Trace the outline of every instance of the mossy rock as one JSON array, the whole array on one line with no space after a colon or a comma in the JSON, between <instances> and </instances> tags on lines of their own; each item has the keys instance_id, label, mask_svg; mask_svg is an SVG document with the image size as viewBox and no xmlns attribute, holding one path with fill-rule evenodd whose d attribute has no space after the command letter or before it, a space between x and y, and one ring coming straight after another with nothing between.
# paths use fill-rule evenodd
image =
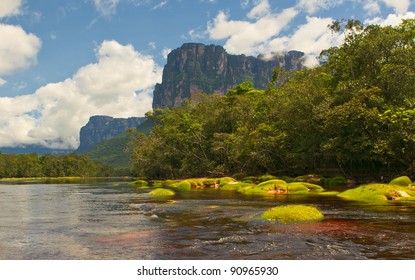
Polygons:
<instances>
[{"instance_id":1,"label":"mossy rock","mask_svg":"<svg viewBox=\"0 0 415 280\"><path fill-rule=\"evenodd\" d=\"M375 203L391 201L402 200L410 200L415 199L415 191L408 188L396 185L384 184L370 184L366 185L363 185L353 189L347 190L337 195L340 197L350 200L363 201L371 203Z\"/></svg>"},{"instance_id":2,"label":"mossy rock","mask_svg":"<svg viewBox=\"0 0 415 280\"><path fill-rule=\"evenodd\" d=\"M138 180L134 181L131 183L138 187L144 187L148 186L148 182L143 180Z\"/></svg>"},{"instance_id":3,"label":"mossy rock","mask_svg":"<svg viewBox=\"0 0 415 280\"><path fill-rule=\"evenodd\" d=\"M220 186L222 186L232 182L236 182L238 181L231 177L223 177L218 179L219 181Z\"/></svg>"},{"instance_id":4,"label":"mossy rock","mask_svg":"<svg viewBox=\"0 0 415 280\"><path fill-rule=\"evenodd\" d=\"M229 191L235 191L245 187L254 186L250 183L242 182L231 182L229 183L224 185L220 187L220 190Z\"/></svg>"},{"instance_id":5,"label":"mossy rock","mask_svg":"<svg viewBox=\"0 0 415 280\"><path fill-rule=\"evenodd\" d=\"M292 182L287 185L289 194L290 193L299 194L307 194L311 192L317 193L322 192L325 190L320 186L319 185L305 182Z\"/></svg>"},{"instance_id":6,"label":"mossy rock","mask_svg":"<svg viewBox=\"0 0 415 280\"><path fill-rule=\"evenodd\" d=\"M171 190L167 189L159 188L157 188L155 189L149 193L150 195L157 196L170 196L175 195L175 192Z\"/></svg>"},{"instance_id":7,"label":"mossy rock","mask_svg":"<svg viewBox=\"0 0 415 280\"><path fill-rule=\"evenodd\" d=\"M337 177L331 178L328 182L328 187L331 188L336 188L344 186L348 185L347 184L347 179L345 177L339 176L335 176Z\"/></svg>"},{"instance_id":8,"label":"mossy rock","mask_svg":"<svg viewBox=\"0 0 415 280\"><path fill-rule=\"evenodd\" d=\"M191 183L186 180L184 181L175 183L170 186L179 189L177 190L187 191L192 189L192 187Z\"/></svg>"},{"instance_id":9,"label":"mossy rock","mask_svg":"<svg viewBox=\"0 0 415 280\"><path fill-rule=\"evenodd\" d=\"M262 214L262 219L266 221L278 222L284 224L299 223L319 221L323 219L324 215L315 207L304 205L287 205L285 206L280 206L272 208L268 210Z\"/></svg>"},{"instance_id":10,"label":"mossy rock","mask_svg":"<svg viewBox=\"0 0 415 280\"><path fill-rule=\"evenodd\" d=\"M151 186L154 187L163 187L163 185L164 181L160 180L155 180L151 182Z\"/></svg>"},{"instance_id":11,"label":"mossy rock","mask_svg":"<svg viewBox=\"0 0 415 280\"><path fill-rule=\"evenodd\" d=\"M304 182L317 184L318 183L321 181L322 176L314 174L308 174L306 175L298 176L293 179L293 182Z\"/></svg>"},{"instance_id":12,"label":"mossy rock","mask_svg":"<svg viewBox=\"0 0 415 280\"><path fill-rule=\"evenodd\" d=\"M178 183L181 181L177 180L165 180L162 184L163 187L169 187L176 183Z\"/></svg>"},{"instance_id":13,"label":"mossy rock","mask_svg":"<svg viewBox=\"0 0 415 280\"><path fill-rule=\"evenodd\" d=\"M272 180L277 179L277 177L272 175L267 174L265 175L259 176L258 178L258 182L260 182L260 183Z\"/></svg>"},{"instance_id":14,"label":"mossy rock","mask_svg":"<svg viewBox=\"0 0 415 280\"><path fill-rule=\"evenodd\" d=\"M284 181L279 179L275 179L271 180L265 181L257 185L257 187L265 189L268 188L273 188L275 186L283 186L287 185L287 182Z\"/></svg>"},{"instance_id":15,"label":"mossy rock","mask_svg":"<svg viewBox=\"0 0 415 280\"><path fill-rule=\"evenodd\" d=\"M410 178L406 176L400 176L402 177L398 177L389 182L390 185L395 185L405 187L410 186L412 183Z\"/></svg>"}]
</instances>

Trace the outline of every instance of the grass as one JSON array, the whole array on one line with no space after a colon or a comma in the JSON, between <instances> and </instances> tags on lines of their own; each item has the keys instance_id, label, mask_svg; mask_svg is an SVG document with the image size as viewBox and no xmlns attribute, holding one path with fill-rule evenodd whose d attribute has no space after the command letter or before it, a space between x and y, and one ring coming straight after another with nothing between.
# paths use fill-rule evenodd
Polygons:
<instances>
[{"instance_id":1,"label":"grass","mask_svg":"<svg viewBox=\"0 0 415 280\"><path fill-rule=\"evenodd\" d=\"M268 221L276 222L284 224L296 223L317 221L322 220L325 216L315 207L303 205L287 205L285 206L280 206L272 208L268 210L262 214L262 219Z\"/></svg>"},{"instance_id":2,"label":"grass","mask_svg":"<svg viewBox=\"0 0 415 280\"><path fill-rule=\"evenodd\" d=\"M156 189L150 192L149 194L155 196L170 196L175 195L175 192L171 190L160 188L156 188Z\"/></svg>"},{"instance_id":3,"label":"grass","mask_svg":"<svg viewBox=\"0 0 415 280\"><path fill-rule=\"evenodd\" d=\"M371 203L385 202L389 201L400 200L408 200L415 199L415 191L410 189L406 187L402 187L397 185L383 184L370 184L366 185L363 185L353 189L347 190L339 194L337 196L350 200L363 201Z\"/></svg>"}]
</instances>

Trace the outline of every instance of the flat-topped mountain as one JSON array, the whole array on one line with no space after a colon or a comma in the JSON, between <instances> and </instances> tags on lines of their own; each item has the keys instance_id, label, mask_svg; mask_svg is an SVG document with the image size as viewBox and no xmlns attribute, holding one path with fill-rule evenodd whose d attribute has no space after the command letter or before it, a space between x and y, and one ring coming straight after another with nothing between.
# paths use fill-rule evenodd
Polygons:
<instances>
[{"instance_id":1,"label":"flat-topped mountain","mask_svg":"<svg viewBox=\"0 0 415 280\"><path fill-rule=\"evenodd\" d=\"M223 95L230 89L243 82L252 81L255 88L262 89L267 87L272 78L273 70L278 67L282 67L288 70L300 70L303 66L303 61L304 53L296 51L291 51L284 54L277 54L266 60L263 55L257 57L241 55L229 55L222 46L214 45L207 45L195 43L187 43L169 53L163 72L162 83L155 86L153 101L153 108L180 106L185 100L190 98L194 94L202 92L209 94L217 93Z\"/></svg>"},{"instance_id":2,"label":"flat-topped mountain","mask_svg":"<svg viewBox=\"0 0 415 280\"><path fill-rule=\"evenodd\" d=\"M108 116L92 116L84 127L81 128L80 133L80 145L77 152L83 152L89 149L101 141L109 139L114 137L128 130L128 128L136 128L146 119L143 117L119 118L115 118Z\"/></svg>"}]
</instances>

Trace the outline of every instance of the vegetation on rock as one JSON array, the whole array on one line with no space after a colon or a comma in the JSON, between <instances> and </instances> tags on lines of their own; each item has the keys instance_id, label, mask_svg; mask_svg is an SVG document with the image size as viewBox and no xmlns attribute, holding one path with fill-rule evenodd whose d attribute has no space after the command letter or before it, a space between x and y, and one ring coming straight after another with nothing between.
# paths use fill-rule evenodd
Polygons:
<instances>
[{"instance_id":1,"label":"vegetation on rock","mask_svg":"<svg viewBox=\"0 0 415 280\"><path fill-rule=\"evenodd\" d=\"M353 189L347 190L339 194L337 196L350 200L363 201L373 203L385 202L389 201L402 200L410 200L415 199L415 190L406 187L402 187L397 185L383 184L369 184L367 185L363 185Z\"/></svg>"},{"instance_id":2,"label":"vegetation on rock","mask_svg":"<svg viewBox=\"0 0 415 280\"><path fill-rule=\"evenodd\" d=\"M155 196L170 196L175 195L175 192L171 190L167 189L159 188L157 188L155 189L149 193L150 195Z\"/></svg>"},{"instance_id":3,"label":"vegetation on rock","mask_svg":"<svg viewBox=\"0 0 415 280\"><path fill-rule=\"evenodd\" d=\"M400 176L402 177L398 177L389 182L389 184L394 185L396 185L406 187L411 185L412 183L410 178L406 176Z\"/></svg>"},{"instance_id":4,"label":"vegetation on rock","mask_svg":"<svg viewBox=\"0 0 415 280\"><path fill-rule=\"evenodd\" d=\"M316 208L311 206L303 205L288 205L284 206L279 206L272 208L268 210L262 214L262 219L268 221L276 222L284 224L297 223L318 221L323 219L324 215Z\"/></svg>"}]
</instances>

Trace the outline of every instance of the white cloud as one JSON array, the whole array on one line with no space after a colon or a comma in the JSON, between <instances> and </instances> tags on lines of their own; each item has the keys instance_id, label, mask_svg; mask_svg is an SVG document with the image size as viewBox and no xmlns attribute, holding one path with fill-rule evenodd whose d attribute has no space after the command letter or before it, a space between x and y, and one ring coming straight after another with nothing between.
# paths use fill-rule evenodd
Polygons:
<instances>
[{"instance_id":1,"label":"white cloud","mask_svg":"<svg viewBox=\"0 0 415 280\"><path fill-rule=\"evenodd\" d=\"M305 11L310 14L314 14L323 9L327 10L343 3L345 1L343 0L299 0L297 7Z\"/></svg>"},{"instance_id":2,"label":"white cloud","mask_svg":"<svg viewBox=\"0 0 415 280\"><path fill-rule=\"evenodd\" d=\"M166 1L161 1L161 2L154 6L153 9L154 10L159 9L165 6L168 2Z\"/></svg>"},{"instance_id":3,"label":"white cloud","mask_svg":"<svg viewBox=\"0 0 415 280\"><path fill-rule=\"evenodd\" d=\"M41 42L39 38L32 34L27 33L19 26L8 25L0 23L0 38L7 38L7 40L0 40L0 80L2 76L10 74L17 69L27 68L28 67L36 62L36 57L41 47Z\"/></svg>"},{"instance_id":4,"label":"white cloud","mask_svg":"<svg viewBox=\"0 0 415 280\"><path fill-rule=\"evenodd\" d=\"M226 50L232 53L239 53L250 54L258 52L259 49L271 39L277 36L283 28L287 26L292 19L299 13L295 8L289 8L284 10L278 14L271 13L269 9L262 8L267 5L269 1L260 1L248 14L251 18L255 17L253 21L239 21L229 20L227 15L223 11L219 12L215 19L211 22L208 23L207 31L211 39L218 40L227 39L225 46Z\"/></svg>"},{"instance_id":5,"label":"white cloud","mask_svg":"<svg viewBox=\"0 0 415 280\"><path fill-rule=\"evenodd\" d=\"M410 4L410 0L382 0L386 5L394 9L399 14L403 14L407 12L409 8Z\"/></svg>"},{"instance_id":6,"label":"white cloud","mask_svg":"<svg viewBox=\"0 0 415 280\"><path fill-rule=\"evenodd\" d=\"M286 51L293 50L298 50L304 52L306 56L305 66L312 67L318 65L317 57L323 49L327 49L333 46L338 45L343 41L343 35L337 35L332 33L327 27L333 20L329 18L307 17L307 23L301 26L290 36L288 36L277 38L269 43L268 52L275 50L282 50Z\"/></svg>"},{"instance_id":7,"label":"white cloud","mask_svg":"<svg viewBox=\"0 0 415 280\"><path fill-rule=\"evenodd\" d=\"M72 77L61 82L48 84L37 90L34 94L11 98L0 98L0 146L15 146L21 144L36 144L59 149L68 148L75 149L79 144L79 130L88 120L91 115L109 115L115 117L122 117L141 116L152 108L152 91L154 84L161 81L162 69L154 61L152 57L146 56L138 52L130 45L122 45L115 41L105 41L96 49L97 63L87 65L78 70Z\"/></svg>"},{"instance_id":8,"label":"white cloud","mask_svg":"<svg viewBox=\"0 0 415 280\"><path fill-rule=\"evenodd\" d=\"M0 79L0 86L2 86L6 84L7 82L7 81L1 78Z\"/></svg>"},{"instance_id":9,"label":"white cloud","mask_svg":"<svg viewBox=\"0 0 415 280\"><path fill-rule=\"evenodd\" d=\"M20 12L22 1L23 0L1 0L0 5L0 18L5 17L16 15L20 14L21 10Z\"/></svg>"},{"instance_id":10,"label":"white cloud","mask_svg":"<svg viewBox=\"0 0 415 280\"><path fill-rule=\"evenodd\" d=\"M270 5L268 1L269 0L259 0L261 1L257 1L256 5L247 15L248 18L253 19L261 18L263 16L269 14L270 9Z\"/></svg>"},{"instance_id":11,"label":"white cloud","mask_svg":"<svg viewBox=\"0 0 415 280\"><path fill-rule=\"evenodd\" d=\"M108 16L116 13L117 7L119 3L122 0L93 0L96 8L99 13L105 16Z\"/></svg>"},{"instance_id":12,"label":"white cloud","mask_svg":"<svg viewBox=\"0 0 415 280\"><path fill-rule=\"evenodd\" d=\"M369 16L376 15L374 14L379 14L381 11L379 3L375 0L371 0L369 1L365 1L363 5L364 10L366 10L367 11Z\"/></svg>"},{"instance_id":13,"label":"white cloud","mask_svg":"<svg viewBox=\"0 0 415 280\"><path fill-rule=\"evenodd\" d=\"M402 21L404 19L411 19L415 18L415 12L407 12L407 13L399 15L395 14L390 14L385 18L377 17L364 21L365 26L366 25L370 25L375 24L382 26L395 26L399 25Z\"/></svg>"},{"instance_id":14,"label":"white cloud","mask_svg":"<svg viewBox=\"0 0 415 280\"><path fill-rule=\"evenodd\" d=\"M167 59L168 54L172 51L170 48L164 48L162 51L162 55L164 59Z\"/></svg>"}]
</instances>

